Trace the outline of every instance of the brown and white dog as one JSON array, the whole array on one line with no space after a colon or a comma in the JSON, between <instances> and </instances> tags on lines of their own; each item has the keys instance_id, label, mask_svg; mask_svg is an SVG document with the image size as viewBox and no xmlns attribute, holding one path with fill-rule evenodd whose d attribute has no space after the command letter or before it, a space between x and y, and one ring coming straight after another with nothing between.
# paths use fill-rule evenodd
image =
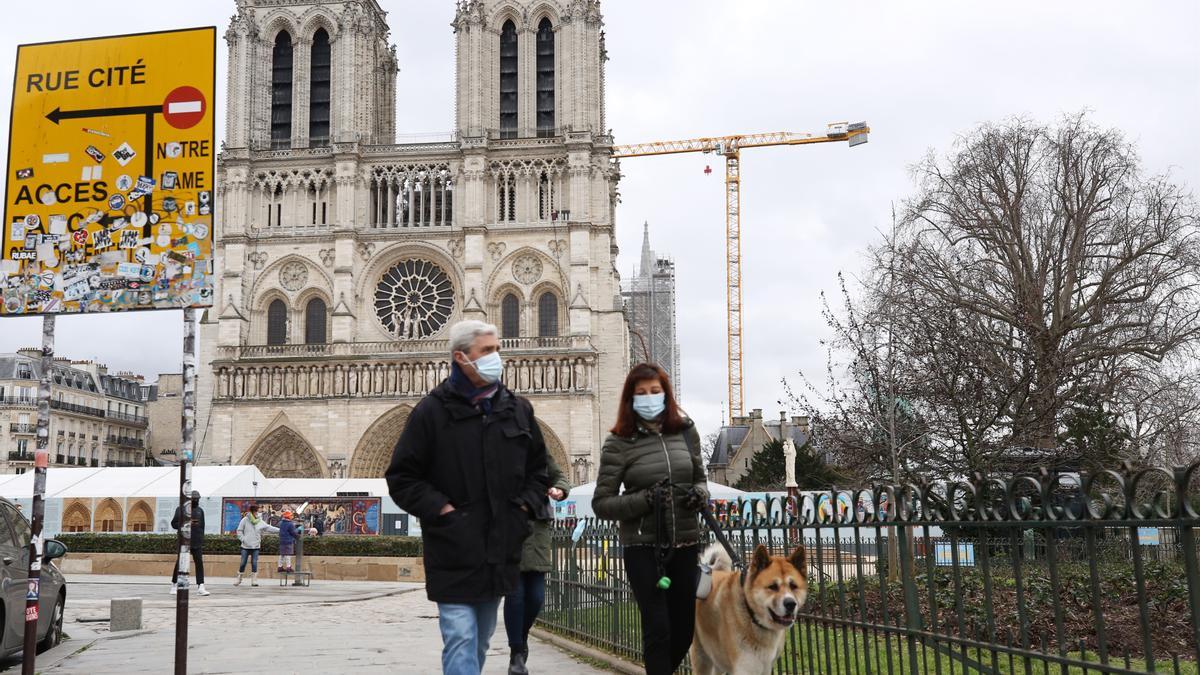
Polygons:
<instances>
[{"instance_id":1,"label":"brown and white dog","mask_svg":"<svg viewBox=\"0 0 1200 675\"><path fill-rule=\"evenodd\" d=\"M744 574L733 571L730 558L721 545L711 545L700 560L713 568L712 588L707 598L696 601L695 635L690 652L693 672L697 675L728 673L735 675L769 675L784 645L786 636L807 596L806 555L803 546L799 546L788 557L772 556L761 543L756 548Z\"/></svg>"}]
</instances>

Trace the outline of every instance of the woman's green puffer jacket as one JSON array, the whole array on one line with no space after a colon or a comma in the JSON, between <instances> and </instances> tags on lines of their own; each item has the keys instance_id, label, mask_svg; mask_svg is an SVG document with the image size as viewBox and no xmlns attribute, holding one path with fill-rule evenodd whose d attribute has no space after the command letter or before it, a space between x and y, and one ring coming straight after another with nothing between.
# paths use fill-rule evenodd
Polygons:
<instances>
[{"instance_id":1,"label":"woman's green puffer jacket","mask_svg":"<svg viewBox=\"0 0 1200 675\"><path fill-rule=\"evenodd\" d=\"M609 435L603 446L600 468L592 503L594 513L600 518L620 521L620 541L623 546L658 545L658 518L647 497L647 491L664 478L669 478L672 485L670 502L664 506L667 531L663 533L663 542L676 546L700 542L700 528L697 513L683 506L690 488L695 487L708 499L708 492L698 433L693 422L686 420L682 432L664 434L652 433L639 426L637 435L632 438ZM624 492L618 493L623 484Z\"/></svg>"}]
</instances>

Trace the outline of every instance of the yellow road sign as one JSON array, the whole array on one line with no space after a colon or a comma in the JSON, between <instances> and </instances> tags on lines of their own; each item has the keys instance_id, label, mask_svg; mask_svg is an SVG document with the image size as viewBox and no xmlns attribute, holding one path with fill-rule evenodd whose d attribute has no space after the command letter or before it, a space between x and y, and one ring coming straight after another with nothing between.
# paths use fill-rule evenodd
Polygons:
<instances>
[{"instance_id":1,"label":"yellow road sign","mask_svg":"<svg viewBox=\"0 0 1200 675\"><path fill-rule=\"evenodd\" d=\"M191 29L18 46L10 131L0 278L0 315L93 312L211 306L213 287L215 92L216 27Z\"/></svg>"}]
</instances>

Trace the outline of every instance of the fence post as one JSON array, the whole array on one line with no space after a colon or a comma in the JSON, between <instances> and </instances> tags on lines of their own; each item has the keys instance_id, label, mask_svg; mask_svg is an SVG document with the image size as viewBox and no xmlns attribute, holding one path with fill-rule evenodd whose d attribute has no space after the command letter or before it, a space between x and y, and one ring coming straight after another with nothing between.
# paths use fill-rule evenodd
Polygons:
<instances>
[{"instance_id":1,"label":"fence post","mask_svg":"<svg viewBox=\"0 0 1200 675\"><path fill-rule=\"evenodd\" d=\"M899 555L900 577L904 592L907 640L909 649L909 673L918 673L917 633L923 629L923 621L920 609L915 579L912 568L912 554L909 534L904 527L905 523L897 522L895 529ZM906 511L902 506L902 500L898 495L896 518L902 518ZM904 490L900 489L900 494L904 495Z\"/></svg>"}]
</instances>

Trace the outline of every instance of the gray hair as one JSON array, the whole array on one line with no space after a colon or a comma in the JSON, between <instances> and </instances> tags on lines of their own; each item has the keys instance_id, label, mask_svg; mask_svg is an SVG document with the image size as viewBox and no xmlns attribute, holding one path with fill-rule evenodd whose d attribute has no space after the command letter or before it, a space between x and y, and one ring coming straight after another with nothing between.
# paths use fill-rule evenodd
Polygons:
<instances>
[{"instance_id":1,"label":"gray hair","mask_svg":"<svg viewBox=\"0 0 1200 675\"><path fill-rule=\"evenodd\" d=\"M450 329L449 335L450 349L451 353L458 351L467 352L478 337L484 335L498 335L498 328L492 324L477 320L464 320L453 325Z\"/></svg>"}]
</instances>

